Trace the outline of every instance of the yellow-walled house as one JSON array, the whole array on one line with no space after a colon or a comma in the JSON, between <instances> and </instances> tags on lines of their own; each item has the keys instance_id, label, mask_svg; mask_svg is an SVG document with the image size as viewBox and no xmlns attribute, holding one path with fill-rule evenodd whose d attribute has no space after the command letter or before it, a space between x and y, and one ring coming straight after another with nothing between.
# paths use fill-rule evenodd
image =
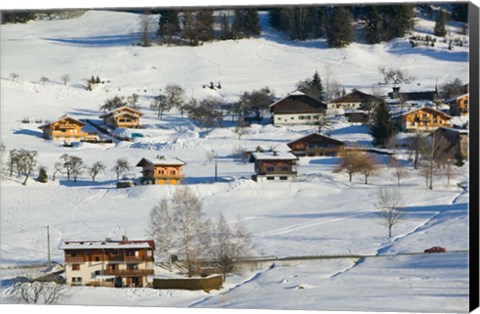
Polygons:
<instances>
[{"instance_id":1,"label":"yellow-walled house","mask_svg":"<svg viewBox=\"0 0 480 314\"><path fill-rule=\"evenodd\" d=\"M170 185L180 184L181 180L185 178L185 176L181 174L181 172L186 163L176 158L167 158L163 156L157 156L156 158L151 160L146 158L141 159L136 166L138 167L142 167L142 176L140 180L142 184L172 184Z\"/></svg>"},{"instance_id":2,"label":"yellow-walled house","mask_svg":"<svg viewBox=\"0 0 480 314\"><path fill-rule=\"evenodd\" d=\"M399 114L392 118L395 123L400 127L402 131L409 132L417 132L432 131L440 127L446 126L450 126L450 120L453 118L445 113L429 107L423 107Z\"/></svg>"},{"instance_id":3,"label":"yellow-walled house","mask_svg":"<svg viewBox=\"0 0 480 314\"><path fill-rule=\"evenodd\" d=\"M38 127L43 131L43 136L45 139L54 140L75 141L79 141L89 136L87 132L81 131L85 123L65 115L58 120Z\"/></svg>"},{"instance_id":4,"label":"yellow-walled house","mask_svg":"<svg viewBox=\"0 0 480 314\"><path fill-rule=\"evenodd\" d=\"M105 124L111 127L116 128L137 128L140 123L140 117L144 114L139 111L131 107L127 106L122 106L111 111L105 114L100 116L104 121Z\"/></svg>"}]
</instances>

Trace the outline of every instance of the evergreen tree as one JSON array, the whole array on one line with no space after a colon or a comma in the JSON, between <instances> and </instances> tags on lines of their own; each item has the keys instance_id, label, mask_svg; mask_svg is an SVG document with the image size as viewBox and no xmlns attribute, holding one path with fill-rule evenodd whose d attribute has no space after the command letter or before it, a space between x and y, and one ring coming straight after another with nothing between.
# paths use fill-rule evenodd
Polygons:
<instances>
[{"instance_id":1,"label":"evergreen tree","mask_svg":"<svg viewBox=\"0 0 480 314\"><path fill-rule=\"evenodd\" d=\"M323 36L324 36L325 25L327 13L326 15L326 7L311 7L313 8L309 8L310 19L311 23L311 34L313 38L319 38Z\"/></svg>"},{"instance_id":2,"label":"evergreen tree","mask_svg":"<svg viewBox=\"0 0 480 314\"><path fill-rule=\"evenodd\" d=\"M201 41L210 41L214 38L213 23L213 11L209 9L202 9L197 12L196 24L195 25L196 30L198 33L198 39Z\"/></svg>"},{"instance_id":3,"label":"evergreen tree","mask_svg":"<svg viewBox=\"0 0 480 314\"><path fill-rule=\"evenodd\" d=\"M317 71L313 75L312 79L306 79L297 83L296 86L297 90L302 92L307 95L321 102L324 98L324 90L323 85L321 81L321 79Z\"/></svg>"},{"instance_id":4,"label":"evergreen tree","mask_svg":"<svg viewBox=\"0 0 480 314\"><path fill-rule=\"evenodd\" d=\"M269 11L269 22L272 27L279 31L285 32L287 29L285 21L285 17L284 8L274 8Z\"/></svg>"},{"instance_id":5,"label":"evergreen tree","mask_svg":"<svg viewBox=\"0 0 480 314\"><path fill-rule=\"evenodd\" d=\"M439 10L436 20L434 30L434 35L443 37L445 36L447 32L446 29L446 25L448 18L446 12L443 10Z\"/></svg>"},{"instance_id":6,"label":"evergreen tree","mask_svg":"<svg viewBox=\"0 0 480 314\"><path fill-rule=\"evenodd\" d=\"M223 13L221 17L220 32L220 39L224 40L233 39L232 31L231 28L227 14Z\"/></svg>"},{"instance_id":7,"label":"evergreen tree","mask_svg":"<svg viewBox=\"0 0 480 314\"><path fill-rule=\"evenodd\" d=\"M369 126L370 134L373 138L373 144L376 146L384 147L388 141L394 133L394 129L393 125L391 121L391 116L388 110L387 106L385 102L381 102L375 106L371 114L370 122Z\"/></svg>"},{"instance_id":8,"label":"evergreen tree","mask_svg":"<svg viewBox=\"0 0 480 314\"><path fill-rule=\"evenodd\" d=\"M328 20L327 31L327 40L330 47L335 48L339 48L347 46L351 41L351 32L352 14L347 8L340 6L333 7L333 11Z\"/></svg>"},{"instance_id":9,"label":"evergreen tree","mask_svg":"<svg viewBox=\"0 0 480 314\"><path fill-rule=\"evenodd\" d=\"M414 5L410 4L403 4L401 5L395 5L381 6L378 8L382 11L383 20L382 27L384 31L384 40L390 40L396 37L403 37L407 32L413 28L414 24Z\"/></svg>"},{"instance_id":10,"label":"evergreen tree","mask_svg":"<svg viewBox=\"0 0 480 314\"><path fill-rule=\"evenodd\" d=\"M260 35L261 31L257 9L239 9L234 11L235 13L234 17L235 17L232 27L232 33L235 38L242 38Z\"/></svg>"},{"instance_id":11,"label":"evergreen tree","mask_svg":"<svg viewBox=\"0 0 480 314\"><path fill-rule=\"evenodd\" d=\"M289 36L291 40L302 40L302 41L307 39L310 31L309 26L311 24L310 19L309 9L305 7L294 7L283 10L285 14L288 30Z\"/></svg>"},{"instance_id":12,"label":"evergreen tree","mask_svg":"<svg viewBox=\"0 0 480 314\"><path fill-rule=\"evenodd\" d=\"M44 167L40 167L39 174L39 175L37 179L38 181L42 183L46 183L48 180L48 176L46 170L46 168Z\"/></svg>"},{"instance_id":13,"label":"evergreen tree","mask_svg":"<svg viewBox=\"0 0 480 314\"><path fill-rule=\"evenodd\" d=\"M178 12L174 10L161 10L160 13L159 26L157 34L161 39L162 42L166 42L169 46L172 42L173 36L177 35L180 30L180 28L178 16Z\"/></svg>"},{"instance_id":14,"label":"evergreen tree","mask_svg":"<svg viewBox=\"0 0 480 314\"><path fill-rule=\"evenodd\" d=\"M34 20L36 16L35 12L29 11L15 11L7 12L9 11L7 11L1 12L1 17L2 24L9 23L25 23L31 20Z\"/></svg>"},{"instance_id":15,"label":"evergreen tree","mask_svg":"<svg viewBox=\"0 0 480 314\"><path fill-rule=\"evenodd\" d=\"M370 6L365 8L366 28L366 40L368 44L373 44L380 43L381 39L381 33L382 23L381 17L376 6Z\"/></svg>"}]
</instances>

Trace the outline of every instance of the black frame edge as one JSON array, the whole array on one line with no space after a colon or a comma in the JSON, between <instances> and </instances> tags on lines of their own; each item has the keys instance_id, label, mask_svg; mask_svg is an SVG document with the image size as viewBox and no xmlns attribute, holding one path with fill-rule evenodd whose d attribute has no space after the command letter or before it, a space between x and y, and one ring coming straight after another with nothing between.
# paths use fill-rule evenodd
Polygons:
<instances>
[{"instance_id":1,"label":"black frame edge","mask_svg":"<svg viewBox=\"0 0 480 314\"><path fill-rule=\"evenodd\" d=\"M468 13L470 45L469 57L470 77L469 81L470 113L469 121L470 135L470 150L469 154L470 166L470 175L469 216L470 216L469 227L470 260L469 269L469 285L470 295L469 310L472 311L479 307L479 252L480 240L479 227L480 223L479 216L479 156L478 152L479 148L479 9L473 2L469 2Z\"/></svg>"}]
</instances>

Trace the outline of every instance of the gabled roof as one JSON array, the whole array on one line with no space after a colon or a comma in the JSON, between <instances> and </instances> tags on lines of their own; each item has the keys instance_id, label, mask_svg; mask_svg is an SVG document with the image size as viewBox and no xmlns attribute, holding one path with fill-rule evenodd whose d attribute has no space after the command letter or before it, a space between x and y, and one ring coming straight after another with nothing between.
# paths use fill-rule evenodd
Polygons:
<instances>
[{"instance_id":1,"label":"gabled roof","mask_svg":"<svg viewBox=\"0 0 480 314\"><path fill-rule=\"evenodd\" d=\"M372 95L365 93L362 92L358 90L355 90L347 94L336 99L330 101L329 103L343 103L362 102L380 102L383 100L382 99Z\"/></svg>"},{"instance_id":2,"label":"gabled roof","mask_svg":"<svg viewBox=\"0 0 480 314\"><path fill-rule=\"evenodd\" d=\"M57 120L43 125L39 126L40 129L43 129L47 127L52 125L53 124L66 120L70 120L71 123L76 124L80 126L84 126L85 124L85 123L79 120L73 118L67 115L65 115L63 116Z\"/></svg>"},{"instance_id":3,"label":"gabled roof","mask_svg":"<svg viewBox=\"0 0 480 314\"><path fill-rule=\"evenodd\" d=\"M255 160L270 160L274 161L287 160L287 161L294 160L298 160L298 157L291 153L287 152L256 152L251 154L250 162L254 161Z\"/></svg>"},{"instance_id":4,"label":"gabled roof","mask_svg":"<svg viewBox=\"0 0 480 314\"><path fill-rule=\"evenodd\" d=\"M446 119L452 119L452 117L443 112L430 107L423 107L419 108L416 108L408 111L395 114L392 118L397 118L401 117L414 113L414 112L422 110L433 113L436 113L442 116Z\"/></svg>"},{"instance_id":5,"label":"gabled roof","mask_svg":"<svg viewBox=\"0 0 480 314\"><path fill-rule=\"evenodd\" d=\"M344 145L344 142L337 140L327 136L322 135L318 133L313 133L298 139L286 144L290 147L291 149L293 145L298 142L307 141L322 141L326 142L339 146Z\"/></svg>"},{"instance_id":6,"label":"gabled roof","mask_svg":"<svg viewBox=\"0 0 480 314\"><path fill-rule=\"evenodd\" d=\"M463 94L446 100L445 101L446 104L457 101L459 99L464 97L468 97L469 95L469 93L465 93L467 94Z\"/></svg>"},{"instance_id":7,"label":"gabled roof","mask_svg":"<svg viewBox=\"0 0 480 314\"><path fill-rule=\"evenodd\" d=\"M126 111L129 112L134 115L142 116L143 114L143 113L127 105L126 105L119 107L108 112L100 116L100 118L105 118L112 115L117 115L122 112Z\"/></svg>"},{"instance_id":8,"label":"gabled roof","mask_svg":"<svg viewBox=\"0 0 480 314\"><path fill-rule=\"evenodd\" d=\"M136 166L138 167L142 167L146 164L162 166L182 166L186 165L186 163L179 159L175 158L167 158L163 156L157 156L156 158L152 159L143 158L138 162Z\"/></svg>"},{"instance_id":9,"label":"gabled roof","mask_svg":"<svg viewBox=\"0 0 480 314\"><path fill-rule=\"evenodd\" d=\"M79 249L83 250L94 249L150 249L154 250L155 246L153 240L136 240L118 241L114 241L107 240L103 241L64 241L60 244L59 249L64 250L72 250Z\"/></svg>"},{"instance_id":10,"label":"gabled roof","mask_svg":"<svg viewBox=\"0 0 480 314\"><path fill-rule=\"evenodd\" d=\"M301 113L321 113L325 112L327 108L326 104L315 99L302 93L297 91L297 92L292 93L270 105L270 111L272 111L276 114Z\"/></svg>"}]
</instances>

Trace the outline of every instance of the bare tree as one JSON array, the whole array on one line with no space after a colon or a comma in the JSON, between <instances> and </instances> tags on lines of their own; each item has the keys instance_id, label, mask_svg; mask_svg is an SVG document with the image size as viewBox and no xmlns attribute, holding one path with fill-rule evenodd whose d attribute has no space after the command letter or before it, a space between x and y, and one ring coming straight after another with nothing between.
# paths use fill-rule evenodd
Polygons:
<instances>
[{"instance_id":1,"label":"bare tree","mask_svg":"<svg viewBox=\"0 0 480 314\"><path fill-rule=\"evenodd\" d=\"M170 84L165 87L165 94L167 106L168 111L175 107L181 110L185 102L185 92L183 88L179 85L177 84Z\"/></svg>"},{"instance_id":2,"label":"bare tree","mask_svg":"<svg viewBox=\"0 0 480 314\"><path fill-rule=\"evenodd\" d=\"M65 286L51 282L40 282L36 281L31 283L23 283L19 284L19 299L23 302L30 304L35 304L39 303L48 304L53 304L58 302L60 298L65 294L64 287Z\"/></svg>"},{"instance_id":3,"label":"bare tree","mask_svg":"<svg viewBox=\"0 0 480 314\"><path fill-rule=\"evenodd\" d=\"M11 149L9 153L9 158L6 163L9 171L9 175L12 176L14 171L17 170L18 166L19 159L18 158L19 151L16 149Z\"/></svg>"},{"instance_id":4,"label":"bare tree","mask_svg":"<svg viewBox=\"0 0 480 314\"><path fill-rule=\"evenodd\" d=\"M391 160L391 165L394 170L395 175L397 179L397 185L400 186L400 182L402 178L408 175L408 172L406 168L400 165L400 164L397 159L393 158Z\"/></svg>"},{"instance_id":5,"label":"bare tree","mask_svg":"<svg viewBox=\"0 0 480 314\"><path fill-rule=\"evenodd\" d=\"M330 118L323 114L320 114L315 117L314 116L315 122L315 123L318 127L318 131L316 131L320 134L325 128L330 128L334 123L334 121Z\"/></svg>"},{"instance_id":6,"label":"bare tree","mask_svg":"<svg viewBox=\"0 0 480 314\"><path fill-rule=\"evenodd\" d=\"M152 237L156 244L157 253L162 254L167 254L169 265L171 268L171 257L175 244L176 246L175 240L177 240L176 235L177 229L174 223L174 213L170 207L166 199L162 199L159 204L152 208L150 213L149 228L149 233L151 237Z\"/></svg>"},{"instance_id":7,"label":"bare tree","mask_svg":"<svg viewBox=\"0 0 480 314\"><path fill-rule=\"evenodd\" d=\"M89 168L88 169L89 174L92 179L92 181L95 181L96 176L102 171L105 171L106 167L102 162L98 161L97 161Z\"/></svg>"},{"instance_id":8,"label":"bare tree","mask_svg":"<svg viewBox=\"0 0 480 314\"><path fill-rule=\"evenodd\" d=\"M116 173L116 177L118 181L120 177L120 176L131 169L131 167L128 161L129 160L127 160L123 158L118 158L120 159L117 159L116 163L112 169L112 171Z\"/></svg>"},{"instance_id":9,"label":"bare tree","mask_svg":"<svg viewBox=\"0 0 480 314\"><path fill-rule=\"evenodd\" d=\"M61 169L57 167L55 167L57 171L63 174L66 173L67 175L67 180L70 181L70 177L74 175L74 181L76 182L77 177L81 174L83 166L83 161L80 157L72 156L71 156L67 154L63 154L59 159L63 159L63 164L62 166L63 170L59 170ZM57 163L56 166L58 166Z\"/></svg>"},{"instance_id":10,"label":"bare tree","mask_svg":"<svg viewBox=\"0 0 480 314\"><path fill-rule=\"evenodd\" d=\"M83 160L79 157L72 156L71 159L72 170L71 173L75 182L77 182L77 178L82 174L84 169Z\"/></svg>"},{"instance_id":11,"label":"bare tree","mask_svg":"<svg viewBox=\"0 0 480 314\"><path fill-rule=\"evenodd\" d=\"M236 133L238 137L238 140L240 140L242 135L243 136L246 132L247 133L246 125L242 123L239 123L234 130L234 133Z\"/></svg>"},{"instance_id":12,"label":"bare tree","mask_svg":"<svg viewBox=\"0 0 480 314\"><path fill-rule=\"evenodd\" d=\"M138 20L140 35L141 33L141 46L146 47L151 46L150 35L155 29L156 25L154 18L150 13L151 12L146 11L145 13L139 16L139 22Z\"/></svg>"},{"instance_id":13,"label":"bare tree","mask_svg":"<svg viewBox=\"0 0 480 314\"><path fill-rule=\"evenodd\" d=\"M422 173L426 178L428 188L431 190L433 189L434 176L437 169L441 168L441 165L452 156L450 146L448 141L443 137L439 137L436 132L432 132L431 136L425 145L421 146L421 150L422 164L421 162Z\"/></svg>"},{"instance_id":14,"label":"bare tree","mask_svg":"<svg viewBox=\"0 0 480 314\"><path fill-rule=\"evenodd\" d=\"M413 165L414 169L417 169L422 148L426 145L426 140L425 138L422 134L417 132L414 136L408 140L409 153L411 157L413 154Z\"/></svg>"},{"instance_id":15,"label":"bare tree","mask_svg":"<svg viewBox=\"0 0 480 314\"><path fill-rule=\"evenodd\" d=\"M380 74L382 74L385 83L394 83L392 84L408 83L412 82L414 79L414 77L410 76L407 71L399 69L380 67L379 70Z\"/></svg>"},{"instance_id":16,"label":"bare tree","mask_svg":"<svg viewBox=\"0 0 480 314\"><path fill-rule=\"evenodd\" d=\"M364 183L368 185L368 177L376 172L378 168L376 165L376 161L373 157L366 153L362 153L364 154L359 154L359 163L358 168L359 166L359 172L363 174L365 179Z\"/></svg>"},{"instance_id":17,"label":"bare tree","mask_svg":"<svg viewBox=\"0 0 480 314\"><path fill-rule=\"evenodd\" d=\"M341 157L340 163L334 170L334 172L347 172L349 176L349 182L351 182L353 174L361 172L362 158L362 154L358 151L354 149L350 149L344 151Z\"/></svg>"},{"instance_id":18,"label":"bare tree","mask_svg":"<svg viewBox=\"0 0 480 314\"><path fill-rule=\"evenodd\" d=\"M71 80L69 75L68 74L64 74L63 76L62 74L61 80L62 78L62 82L64 83L65 87L70 81Z\"/></svg>"},{"instance_id":19,"label":"bare tree","mask_svg":"<svg viewBox=\"0 0 480 314\"><path fill-rule=\"evenodd\" d=\"M382 223L388 228L388 234L389 240L392 236L392 228L399 223L403 216L403 212L401 211L401 207L403 207L403 200L398 190L399 189L395 189L381 188L377 193L377 201L376 199L375 207L377 210L376 214L382 219Z\"/></svg>"},{"instance_id":20,"label":"bare tree","mask_svg":"<svg viewBox=\"0 0 480 314\"><path fill-rule=\"evenodd\" d=\"M26 186L27 181L30 177L32 173L36 166L37 162L36 158L37 156L37 151L21 149L21 150L18 151L17 160L18 160L16 165L17 169L17 171L25 176L25 180L21 183Z\"/></svg>"},{"instance_id":21,"label":"bare tree","mask_svg":"<svg viewBox=\"0 0 480 314\"><path fill-rule=\"evenodd\" d=\"M41 77L40 80L41 84L44 85L46 84L44 83L51 81L46 77Z\"/></svg>"},{"instance_id":22,"label":"bare tree","mask_svg":"<svg viewBox=\"0 0 480 314\"><path fill-rule=\"evenodd\" d=\"M20 77L21 76L17 73L10 73L10 77L12 81L14 81Z\"/></svg>"},{"instance_id":23,"label":"bare tree","mask_svg":"<svg viewBox=\"0 0 480 314\"><path fill-rule=\"evenodd\" d=\"M157 117L160 119L162 119L164 111L168 111L169 106L168 105L167 98L164 94L160 94L156 96L155 96L153 101L151 105L150 104L150 109L157 111Z\"/></svg>"}]
</instances>

